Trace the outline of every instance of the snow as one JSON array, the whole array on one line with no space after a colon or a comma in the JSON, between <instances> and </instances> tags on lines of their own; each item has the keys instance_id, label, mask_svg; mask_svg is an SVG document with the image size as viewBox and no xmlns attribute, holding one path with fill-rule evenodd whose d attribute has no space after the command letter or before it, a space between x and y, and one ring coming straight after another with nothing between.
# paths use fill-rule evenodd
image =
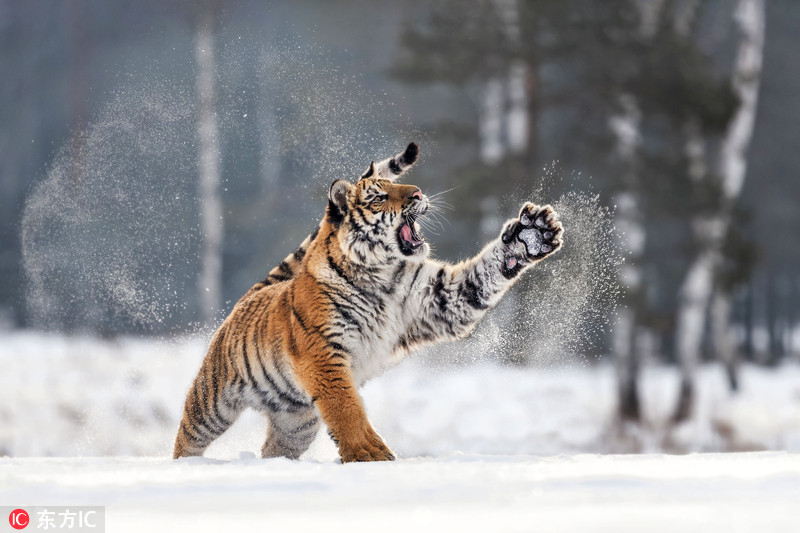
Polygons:
<instances>
[{"instance_id":1,"label":"snow","mask_svg":"<svg viewBox=\"0 0 800 533\"><path fill-rule=\"evenodd\" d=\"M800 452L800 366L792 365L770 369L745 365L742 369L740 394L734 395L727 391L724 371L718 366L701 367L698 377L698 402L695 417L675 429L668 424L678 389L677 369L645 365L641 389L646 426L619 433L611 423L615 407L615 375L610 364L515 368L486 362L468 365L435 365L435 353L416 355L382 377L368 383L361 391L371 421L399 457L437 457L451 453L552 455L566 453L650 452L655 453L779 450ZM0 456L170 456L185 395L206 350L207 339L153 340L126 338L109 341L26 332L0 332ZM257 454L265 436L265 420L255 412L248 412L206 452L208 457L233 460L243 451ZM324 461L335 461L336 450L323 430L306 458Z\"/></svg>"},{"instance_id":2,"label":"snow","mask_svg":"<svg viewBox=\"0 0 800 533\"><path fill-rule=\"evenodd\" d=\"M257 528L272 531L528 531L610 531L621 532L701 530L707 532L796 531L800 485L800 455L780 452L682 455L582 455L549 457L455 454L434 458L403 459L392 463L344 464L325 462L245 458L228 461L197 459L174 461L163 458L0 458L0 501L15 505L106 505L106 531L249 531Z\"/></svg>"},{"instance_id":3,"label":"snow","mask_svg":"<svg viewBox=\"0 0 800 533\"><path fill-rule=\"evenodd\" d=\"M800 515L800 366L789 365L776 369L743 367L741 395L727 393L723 371L714 365L700 369L697 414L687 423L672 429L667 423L679 382L676 369L647 365L641 387L647 424L642 428L616 428L610 422L614 409L614 370L606 364L529 368L504 367L487 362L469 365L435 365L435 353L421 354L364 387L362 392L370 419L400 458L393 463L339 464L334 446L323 431L300 461L255 458L264 437L265 422L257 413L247 413L200 458L172 461L169 456L185 392L204 354L206 339L152 340L125 338L111 341L25 332L5 332L0 347L0 456L0 492L2 505L105 505L107 531L226 531L230 530L315 531L673 531L702 528L705 532L794 531ZM662 452L722 451L775 449L784 451L666 455ZM637 455L612 455L621 451L650 452Z\"/></svg>"}]
</instances>

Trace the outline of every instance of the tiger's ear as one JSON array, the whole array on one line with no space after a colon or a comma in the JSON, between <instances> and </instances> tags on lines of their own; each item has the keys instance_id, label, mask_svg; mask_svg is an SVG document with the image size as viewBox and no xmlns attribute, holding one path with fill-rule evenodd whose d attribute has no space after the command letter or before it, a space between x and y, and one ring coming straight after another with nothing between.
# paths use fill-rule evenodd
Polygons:
<instances>
[{"instance_id":1,"label":"tiger's ear","mask_svg":"<svg viewBox=\"0 0 800 533\"><path fill-rule=\"evenodd\" d=\"M352 186L349 182L340 179L333 182L330 188L329 193L328 218L331 223L336 225L342 222L348 210L347 201L347 196Z\"/></svg>"}]
</instances>

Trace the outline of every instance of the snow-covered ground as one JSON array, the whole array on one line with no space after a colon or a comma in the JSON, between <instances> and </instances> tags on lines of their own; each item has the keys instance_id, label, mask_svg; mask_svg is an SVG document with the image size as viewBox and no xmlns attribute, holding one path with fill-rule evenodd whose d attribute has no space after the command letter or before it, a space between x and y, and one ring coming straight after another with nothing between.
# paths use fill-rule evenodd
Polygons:
<instances>
[{"instance_id":1,"label":"snow-covered ground","mask_svg":"<svg viewBox=\"0 0 800 533\"><path fill-rule=\"evenodd\" d=\"M775 370L745 366L742 373L742 392L734 397L726 390L724 376L718 367L710 366L701 371L697 414L691 421L674 429L666 423L677 392L677 375L673 368L646 367L641 389L647 422L644 428L620 433L611 423L614 410L614 374L608 363L540 368L510 368L487 363L459 366L430 366L430 357L411 358L386 375L367 384L362 391L371 421L400 457L438 456L458 451L466 453L551 455L560 453L671 452L783 450L800 452L800 367L791 364ZM20 332L0 334L0 456L169 456L185 394L205 352L205 340L162 341L135 339L104 341ZM219 459L237 458L242 451L258 452L264 437L265 421L257 413L246 413L206 454ZM307 458L332 461L337 453L323 431Z\"/></svg>"},{"instance_id":2,"label":"snow-covered ground","mask_svg":"<svg viewBox=\"0 0 800 533\"><path fill-rule=\"evenodd\" d=\"M214 531L326 531L371 532L379 531L582 532L660 532L695 531L729 533L762 531L771 533L796 532L800 521L800 455L779 452L681 455L583 455L547 457L451 454L437 458L403 459L393 463L350 464L246 458L229 461L202 459L172 461L162 458L0 458L0 501L5 505L106 505L106 532Z\"/></svg>"},{"instance_id":3,"label":"snow-covered ground","mask_svg":"<svg viewBox=\"0 0 800 533\"><path fill-rule=\"evenodd\" d=\"M430 364L431 355L414 358L362 389L370 419L401 459L393 463L339 465L334 447L323 432L301 461L256 459L266 424L256 413L245 414L207 453L207 458L175 461L168 459L186 390L205 351L205 340L162 341L131 339L109 341L17 332L0 334L0 457L0 491L0 505L105 505L107 531L343 531L702 531L706 532L797 531L800 512L800 368L790 365L777 369L743 368L741 393L733 397L725 388L722 372L714 366L701 370L697 416L675 429L666 424L678 385L673 368L647 367L642 385L647 424L642 428L619 428L611 423L614 407L614 378L609 364L541 368L511 368L485 363L462 366ZM666 452L784 450L755 453L662 455ZM626 451L647 452L639 455L610 455Z\"/></svg>"}]
</instances>

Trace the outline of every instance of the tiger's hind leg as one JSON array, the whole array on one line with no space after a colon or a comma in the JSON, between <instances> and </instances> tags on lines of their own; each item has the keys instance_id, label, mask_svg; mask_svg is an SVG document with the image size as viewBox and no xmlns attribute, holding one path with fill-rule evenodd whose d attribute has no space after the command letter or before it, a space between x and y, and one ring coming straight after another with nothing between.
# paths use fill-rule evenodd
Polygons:
<instances>
[{"instance_id":1,"label":"tiger's hind leg","mask_svg":"<svg viewBox=\"0 0 800 533\"><path fill-rule=\"evenodd\" d=\"M205 362L188 393L174 447L173 458L193 456L202 456L207 447L233 424L246 406L241 397L242 387L235 382L225 385L217 384L221 377L205 371L206 366Z\"/></svg>"},{"instance_id":2,"label":"tiger's hind leg","mask_svg":"<svg viewBox=\"0 0 800 533\"><path fill-rule=\"evenodd\" d=\"M313 406L304 410L292 412L270 412L266 413L269 422L267 430L267 438L261 450L263 458L282 457L287 457L291 459L298 459L309 447L315 438L321 423L318 413Z\"/></svg>"}]
</instances>

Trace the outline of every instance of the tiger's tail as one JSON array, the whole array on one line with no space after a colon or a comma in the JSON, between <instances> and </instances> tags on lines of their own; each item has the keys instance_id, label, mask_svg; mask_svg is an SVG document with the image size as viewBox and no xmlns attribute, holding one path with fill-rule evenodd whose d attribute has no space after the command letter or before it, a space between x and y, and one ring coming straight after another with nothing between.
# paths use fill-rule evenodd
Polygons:
<instances>
[{"instance_id":1,"label":"tiger's tail","mask_svg":"<svg viewBox=\"0 0 800 533\"><path fill-rule=\"evenodd\" d=\"M316 237L319 231L319 226L315 231L306 237L301 244L295 251L284 258L279 265L273 268L269 273L266 278L252 287L249 292L254 291L273 284L293 279L300 270L300 266L310 245Z\"/></svg>"},{"instance_id":2,"label":"tiger's tail","mask_svg":"<svg viewBox=\"0 0 800 533\"><path fill-rule=\"evenodd\" d=\"M404 151L390 158L388 158L377 163L372 162L366 172L362 174L361 179L373 177L387 179L393 182L400 177L415 164L418 158L419 148L416 143L411 142Z\"/></svg>"}]
</instances>

